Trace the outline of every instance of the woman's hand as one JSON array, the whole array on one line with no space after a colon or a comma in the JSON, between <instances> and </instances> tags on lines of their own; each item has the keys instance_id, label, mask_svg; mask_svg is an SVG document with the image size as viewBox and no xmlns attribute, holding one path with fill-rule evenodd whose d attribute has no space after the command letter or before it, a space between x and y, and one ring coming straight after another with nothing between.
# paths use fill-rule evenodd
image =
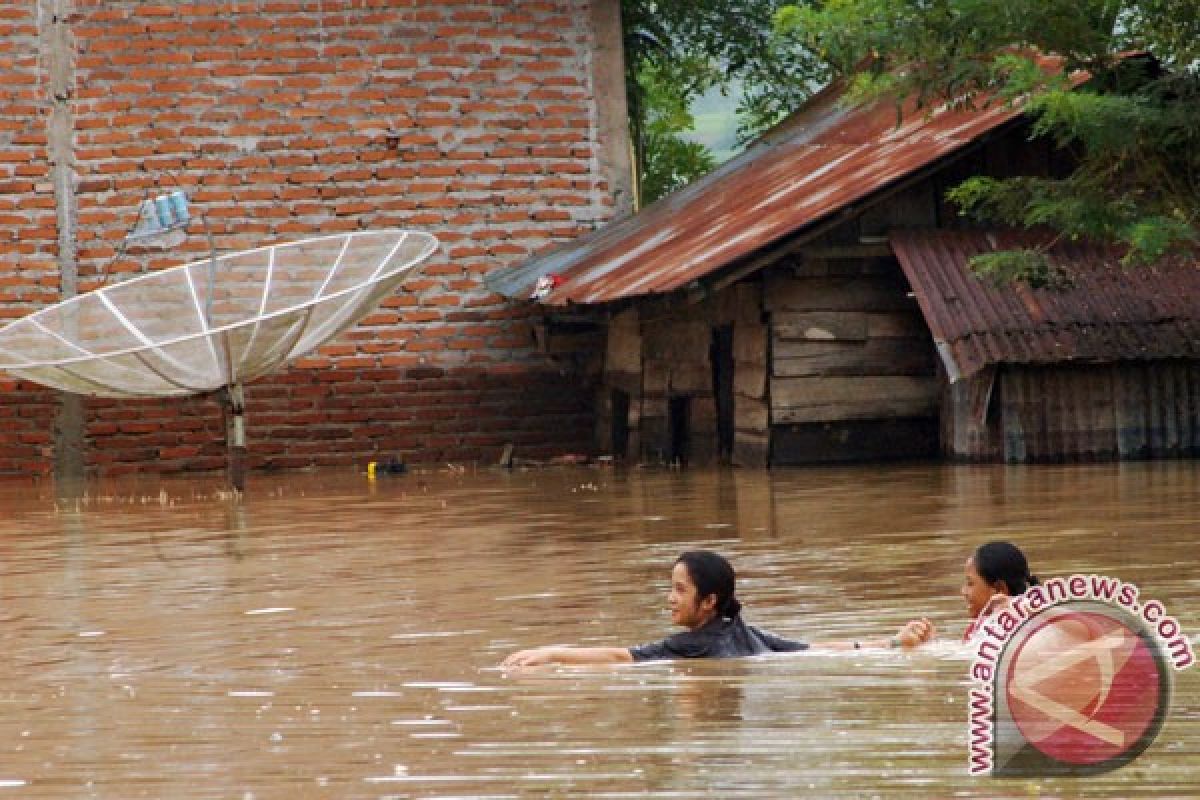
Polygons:
<instances>
[{"instance_id":1,"label":"woman's hand","mask_svg":"<svg viewBox=\"0 0 1200 800\"><path fill-rule=\"evenodd\" d=\"M546 646L516 652L505 659L501 666L508 668L539 666L550 664L563 664L578 665L631 663L633 659L629 649L616 647L592 647Z\"/></svg>"},{"instance_id":2,"label":"woman's hand","mask_svg":"<svg viewBox=\"0 0 1200 800\"><path fill-rule=\"evenodd\" d=\"M557 647L541 647L519 651L510 655L503 661L502 666L506 668L512 668L538 666L555 663Z\"/></svg>"},{"instance_id":3,"label":"woman's hand","mask_svg":"<svg viewBox=\"0 0 1200 800\"><path fill-rule=\"evenodd\" d=\"M935 632L935 628L932 622L927 618L921 618L909 622L901 628L894 638L895 642L904 647L915 647L933 639Z\"/></svg>"}]
</instances>

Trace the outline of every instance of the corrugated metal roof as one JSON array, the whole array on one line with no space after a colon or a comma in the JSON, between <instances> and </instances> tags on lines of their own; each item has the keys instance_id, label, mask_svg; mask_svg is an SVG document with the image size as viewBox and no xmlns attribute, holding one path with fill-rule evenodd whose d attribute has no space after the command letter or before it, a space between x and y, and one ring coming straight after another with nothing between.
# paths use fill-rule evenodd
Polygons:
<instances>
[{"instance_id":1,"label":"corrugated metal roof","mask_svg":"<svg viewBox=\"0 0 1200 800\"><path fill-rule=\"evenodd\" d=\"M1032 289L1021 283L999 286L975 276L967 262L976 254L1035 245L1038 241L1028 234L967 231L894 231L889 240L912 287L951 379L968 376L992 363L1056 363L1075 360L1104 362L1200 356L1200 262L1181 260L1150 267L1123 268L1119 251L1073 243L1057 245L1048 252L1050 260L1072 275L1072 285L1065 289Z\"/></svg>"},{"instance_id":2,"label":"corrugated metal roof","mask_svg":"<svg viewBox=\"0 0 1200 800\"><path fill-rule=\"evenodd\" d=\"M1016 117L1021 111L1000 103L985 110L954 110L943 106L928 113L908 108L900 125L894 103L886 100L850 108L844 105L841 91L833 87L818 94L812 101L738 157L711 174L629 218L611 224L512 270L502 270L486 278L489 287L510 297L527 297L541 276L554 273L562 282L541 300L545 304L602 303L641 295L674 291L834 213L964 147Z\"/></svg>"}]
</instances>

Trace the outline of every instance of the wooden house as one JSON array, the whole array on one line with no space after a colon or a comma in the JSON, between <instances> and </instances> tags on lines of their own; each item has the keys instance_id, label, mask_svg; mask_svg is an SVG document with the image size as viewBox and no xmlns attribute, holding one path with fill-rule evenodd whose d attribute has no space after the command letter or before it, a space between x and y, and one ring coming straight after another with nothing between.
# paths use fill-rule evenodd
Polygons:
<instances>
[{"instance_id":1,"label":"wooden house","mask_svg":"<svg viewBox=\"0 0 1200 800\"><path fill-rule=\"evenodd\" d=\"M641 212L491 279L491 287L512 297L527 296L540 277L548 319L565 312L592 320L607 334L597 414L597 446L629 459L758 465L927 457L1014 462L1191 456L1200 449L1200 268L1192 262L1128 272L1113 252L1088 246L1052 250L1052 261L1071 267L1077 283L1067 290L992 285L975 276L967 263L973 254L1026 244L1022 235L973 227L944 199L946 190L970 175L1060 174L1068 158L1043 140L1030 140L1027 119L1010 106L904 114L901 125L890 102L847 109L832 88L716 172Z\"/></svg>"}]
</instances>

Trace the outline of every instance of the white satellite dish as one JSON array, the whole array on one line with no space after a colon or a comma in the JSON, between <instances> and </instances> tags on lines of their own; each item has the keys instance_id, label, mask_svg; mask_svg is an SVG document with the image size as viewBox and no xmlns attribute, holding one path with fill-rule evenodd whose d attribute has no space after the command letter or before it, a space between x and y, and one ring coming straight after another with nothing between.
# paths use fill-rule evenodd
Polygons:
<instances>
[{"instance_id":1,"label":"white satellite dish","mask_svg":"<svg viewBox=\"0 0 1200 800\"><path fill-rule=\"evenodd\" d=\"M237 426L230 429L230 448L244 447L241 386L314 349L363 318L436 250L438 239L422 231L382 230L333 235L227 254L166 269L80 295L20 319L0 330L0 368L30 381L74 393L105 397L169 397L227 390Z\"/></svg>"},{"instance_id":2,"label":"white satellite dish","mask_svg":"<svg viewBox=\"0 0 1200 800\"><path fill-rule=\"evenodd\" d=\"M80 295L23 318L0 330L0 369L41 384L71 392L104 397L186 396L249 382L314 349L362 318L437 248L437 239L423 232L381 231L341 234L224 255L163 270Z\"/></svg>"}]
</instances>

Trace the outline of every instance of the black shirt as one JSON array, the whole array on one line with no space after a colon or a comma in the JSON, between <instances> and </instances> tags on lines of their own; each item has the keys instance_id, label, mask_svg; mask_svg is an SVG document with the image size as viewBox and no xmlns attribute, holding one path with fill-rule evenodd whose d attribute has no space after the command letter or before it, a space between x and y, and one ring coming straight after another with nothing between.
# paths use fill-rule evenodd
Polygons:
<instances>
[{"instance_id":1,"label":"black shirt","mask_svg":"<svg viewBox=\"0 0 1200 800\"><path fill-rule=\"evenodd\" d=\"M808 649L808 644L779 637L744 623L739 615L731 619L717 617L697 629L680 632L660 641L628 648L634 662L684 658L724 658L746 656L772 652L790 652Z\"/></svg>"}]
</instances>

